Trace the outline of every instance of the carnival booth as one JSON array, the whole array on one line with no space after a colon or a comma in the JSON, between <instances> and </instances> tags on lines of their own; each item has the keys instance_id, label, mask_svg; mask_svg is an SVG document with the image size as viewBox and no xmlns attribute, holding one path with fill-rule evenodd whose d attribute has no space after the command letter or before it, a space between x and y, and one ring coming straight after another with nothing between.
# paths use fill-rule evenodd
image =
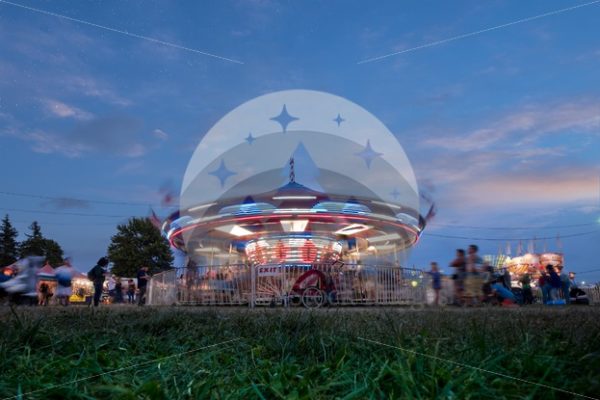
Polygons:
<instances>
[{"instance_id":1,"label":"carnival booth","mask_svg":"<svg viewBox=\"0 0 600 400\"><path fill-rule=\"evenodd\" d=\"M86 274L79 272L77 272L72 280L72 294L69 299L70 303L79 304L89 304L93 296L93 283L88 279Z\"/></svg>"},{"instance_id":2,"label":"carnival booth","mask_svg":"<svg viewBox=\"0 0 600 400\"><path fill-rule=\"evenodd\" d=\"M507 260L506 264L505 264L512 276L520 277L526 273L528 273L534 277L536 277L539 275L540 267L540 258L538 254L527 253L527 254L520 256L515 257Z\"/></svg>"},{"instance_id":3,"label":"carnival booth","mask_svg":"<svg viewBox=\"0 0 600 400\"><path fill-rule=\"evenodd\" d=\"M40 297L40 304L47 304L52 297L56 291L57 284L54 269L50 264L46 263L36 274L37 278L36 290ZM42 299L43 295L41 291L44 284L47 288L46 296L48 297L46 299Z\"/></svg>"},{"instance_id":4,"label":"carnival booth","mask_svg":"<svg viewBox=\"0 0 600 400\"><path fill-rule=\"evenodd\" d=\"M556 266L563 265L564 265L564 257L562 253L544 253L540 255L540 267L545 269L548 265Z\"/></svg>"}]
</instances>

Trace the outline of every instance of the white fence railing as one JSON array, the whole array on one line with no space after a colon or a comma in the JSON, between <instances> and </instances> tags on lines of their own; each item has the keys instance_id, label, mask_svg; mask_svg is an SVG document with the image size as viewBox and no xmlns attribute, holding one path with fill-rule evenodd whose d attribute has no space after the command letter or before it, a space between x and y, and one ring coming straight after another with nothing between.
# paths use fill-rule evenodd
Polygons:
<instances>
[{"instance_id":1,"label":"white fence railing","mask_svg":"<svg viewBox=\"0 0 600 400\"><path fill-rule=\"evenodd\" d=\"M306 306L318 306L327 303L342 305L411 304L424 304L427 300L427 289L430 285L428 275L419 270L387 266L344 265L340 264L299 265L267 264L251 267L244 265L212 266L189 268L168 271L154 276L151 281L148 296L150 304L159 305L181 304L200 305L282 305L304 304Z\"/></svg>"},{"instance_id":2,"label":"white fence railing","mask_svg":"<svg viewBox=\"0 0 600 400\"><path fill-rule=\"evenodd\" d=\"M595 286L597 287L589 288L585 288L583 289L587 295L591 304L596 305L600 305L600 286Z\"/></svg>"}]
</instances>

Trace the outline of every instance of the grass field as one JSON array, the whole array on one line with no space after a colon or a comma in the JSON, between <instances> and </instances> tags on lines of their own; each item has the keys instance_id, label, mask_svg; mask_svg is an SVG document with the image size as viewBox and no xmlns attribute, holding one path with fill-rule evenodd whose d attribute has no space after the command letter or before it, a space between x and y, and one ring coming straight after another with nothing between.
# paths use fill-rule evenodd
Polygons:
<instances>
[{"instance_id":1,"label":"grass field","mask_svg":"<svg viewBox=\"0 0 600 400\"><path fill-rule=\"evenodd\" d=\"M574 398L574 395L530 384L469 367L475 367L593 397L600 397L600 307L576 307L564 309L525 308L519 309L452 309L412 311L407 309L377 308L303 310L224 308L139 308L118 307L84 308L0 308L0 398L47 399L187 399L191 398L246 399L392 398L419 399L437 398L552 399ZM399 347L403 350L367 341L362 338Z\"/></svg>"}]
</instances>

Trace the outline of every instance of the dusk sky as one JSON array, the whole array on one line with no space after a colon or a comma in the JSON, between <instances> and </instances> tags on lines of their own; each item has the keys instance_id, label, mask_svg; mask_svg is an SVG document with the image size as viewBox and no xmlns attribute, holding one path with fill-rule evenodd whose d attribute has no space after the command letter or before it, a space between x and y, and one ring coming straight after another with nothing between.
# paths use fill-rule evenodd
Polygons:
<instances>
[{"instance_id":1,"label":"dusk sky","mask_svg":"<svg viewBox=\"0 0 600 400\"><path fill-rule=\"evenodd\" d=\"M172 209L160 207L165 187L178 193L189 158L206 132L222 117L237 106L260 95L285 89L312 89L331 93L354 101L380 119L398 139L412 163L419 185L436 203L438 211L409 257L409 264L424 268L432 261L439 261L446 273L455 249L476 242L484 254L496 254L511 244L513 256L521 238L524 251L535 236L537 249L564 251L567 270L583 272L577 280L600 281L600 2L572 1L362 1L110 1L0 1L0 214L9 214L22 237L33 220L40 222L44 235L58 241L80 271L87 271L105 251L117 225L131 216L147 216L151 207L164 216ZM139 36L173 44L168 46ZM471 35L465 35L495 27L499 28Z\"/></svg>"}]
</instances>

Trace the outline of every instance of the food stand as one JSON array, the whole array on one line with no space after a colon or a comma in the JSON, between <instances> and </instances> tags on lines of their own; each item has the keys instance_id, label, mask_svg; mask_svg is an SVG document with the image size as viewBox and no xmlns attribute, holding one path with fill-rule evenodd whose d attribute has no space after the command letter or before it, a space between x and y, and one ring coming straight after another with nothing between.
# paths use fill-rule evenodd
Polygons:
<instances>
[{"instance_id":1,"label":"food stand","mask_svg":"<svg viewBox=\"0 0 600 400\"><path fill-rule=\"evenodd\" d=\"M90 304L93 294L93 284L87 277L87 275L77 271L72 280L72 294L69 299L70 303L75 304Z\"/></svg>"}]
</instances>

